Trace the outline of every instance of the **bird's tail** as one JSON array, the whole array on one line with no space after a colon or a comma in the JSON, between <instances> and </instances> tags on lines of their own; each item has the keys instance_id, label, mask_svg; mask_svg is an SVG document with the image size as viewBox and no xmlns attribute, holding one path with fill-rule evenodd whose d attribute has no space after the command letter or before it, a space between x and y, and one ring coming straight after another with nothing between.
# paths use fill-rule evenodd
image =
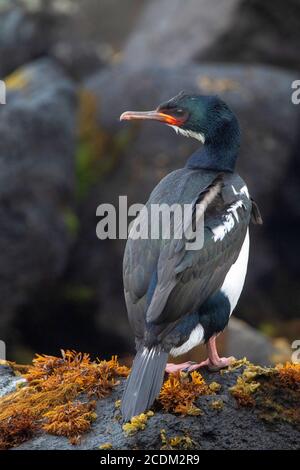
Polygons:
<instances>
[{"instance_id":1,"label":"bird's tail","mask_svg":"<svg viewBox=\"0 0 300 470\"><path fill-rule=\"evenodd\" d=\"M150 349L145 347L139 349L133 363L131 373L127 381L125 390L122 399L121 409L122 415L125 421L129 421L132 417L140 414L149 408L150 408L160 391L163 382L164 372L168 357L168 353L161 350L159 346L155 346Z\"/></svg>"}]
</instances>

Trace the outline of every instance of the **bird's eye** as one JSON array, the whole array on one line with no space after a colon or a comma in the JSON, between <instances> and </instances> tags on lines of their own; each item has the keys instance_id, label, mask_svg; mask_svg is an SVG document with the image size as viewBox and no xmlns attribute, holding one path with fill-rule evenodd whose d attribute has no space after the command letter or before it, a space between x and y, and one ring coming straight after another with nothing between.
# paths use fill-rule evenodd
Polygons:
<instances>
[{"instance_id":1,"label":"bird's eye","mask_svg":"<svg viewBox=\"0 0 300 470\"><path fill-rule=\"evenodd\" d=\"M180 108L176 108L173 112L174 115L181 116L184 114L184 110Z\"/></svg>"}]
</instances>

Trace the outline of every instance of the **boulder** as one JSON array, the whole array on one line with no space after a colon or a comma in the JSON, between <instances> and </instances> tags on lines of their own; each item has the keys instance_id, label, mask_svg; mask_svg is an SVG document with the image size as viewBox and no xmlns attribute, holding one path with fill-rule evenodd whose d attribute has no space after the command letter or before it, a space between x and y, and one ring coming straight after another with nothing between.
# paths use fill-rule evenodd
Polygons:
<instances>
[{"instance_id":1,"label":"boulder","mask_svg":"<svg viewBox=\"0 0 300 470\"><path fill-rule=\"evenodd\" d=\"M108 449L119 450L171 450L189 449L214 450L280 450L297 449L299 445L300 434L299 425L290 417L290 421L280 418L280 405L272 404L272 394L264 401L264 392L258 392L255 405L240 406L230 390L242 376L244 368L242 367L227 373L212 373L201 371L207 384L214 382L220 385L220 389L213 395L205 394L198 397L195 404L201 410L199 415L193 416L181 416L165 411L156 404L153 408L154 412L153 416L149 417L144 428L138 428L129 435L124 431L119 409L116 405L121 398L125 383L125 379L120 379L120 383L107 398L97 400L95 412L97 416L88 432L84 434L77 445L72 445L66 437L47 434L41 430L34 436L13 450L90 450ZM282 408L283 414L295 406L288 391L283 387L278 389L276 397L276 403L285 403L286 408ZM107 455L105 451L98 458ZM265 379L268 384L268 376Z\"/></svg>"},{"instance_id":2,"label":"boulder","mask_svg":"<svg viewBox=\"0 0 300 470\"><path fill-rule=\"evenodd\" d=\"M180 0L151 0L145 7L130 37L124 50L123 59L126 63L130 62L133 67L141 67L150 64L158 64L168 66L181 65L190 61L213 44L219 36L223 34L230 28L234 11L239 4L241 0L185 0L184 6Z\"/></svg>"},{"instance_id":3,"label":"boulder","mask_svg":"<svg viewBox=\"0 0 300 470\"><path fill-rule=\"evenodd\" d=\"M171 66L184 64L194 61L263 63L298 69L300 65L298 51L300 23L300 6L298 0L290 0L286 2L267 0L262 4L260 0L186 0L183 7L181 0L153 0L148 2L140 16L139 20L129 39L124 52L124 61L129 62L135 67L143 67L150 63Z\"/></svg>"},{"instance_id":4,"label":"boulder","mask_svg":"<svg viewBox=\"0 0 300 470\"><path fill-rule=\"evenodd\" d=\"M35 295L36 290L59 277L65 267L68 254L73 238L70 228L70 213L73 200L76 96L74 86L55 63L44 58L20 69L6 80L7 90L7 105L0 105L0 246L2 256L0 271L1 317L0 315L1 337L10 347L17 337L10 337L4 327L4 323L12 321L12 316L16 308Z\"/></svg>"},{"instance_id":5,"label":"boulder","mask_svg":"<svg viewBox=\"0 0 300 470\"><path fill-rule=\"evenodd\" d=\"M47 11L29 11L22 7L11 6L0 11L0 79L2 79L18 67L45 54L53 42L53 29L57 22L57 16Z\"/></svg>"}]
</instances>

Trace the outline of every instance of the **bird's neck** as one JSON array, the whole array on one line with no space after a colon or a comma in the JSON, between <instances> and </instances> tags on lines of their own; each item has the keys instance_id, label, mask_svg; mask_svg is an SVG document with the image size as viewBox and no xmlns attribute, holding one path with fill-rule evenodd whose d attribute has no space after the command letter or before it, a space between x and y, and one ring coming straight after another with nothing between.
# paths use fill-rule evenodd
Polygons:
<instances>
[{"instance_id":1,"label":"bird's neck","mask_svg":"<svg viewBox=\"0 0 300 470\"><path fill-rule=\"evenodd\" d=\"M190 156L186 164L186 167L192 169L203 169L219 171L233 172L238 154L240 145L240 132L238 127L234 126L226 129L221 129L218 133L214 133L212 137L206 137L204 146L200 148Z\"/></svg>"}]
</instances>

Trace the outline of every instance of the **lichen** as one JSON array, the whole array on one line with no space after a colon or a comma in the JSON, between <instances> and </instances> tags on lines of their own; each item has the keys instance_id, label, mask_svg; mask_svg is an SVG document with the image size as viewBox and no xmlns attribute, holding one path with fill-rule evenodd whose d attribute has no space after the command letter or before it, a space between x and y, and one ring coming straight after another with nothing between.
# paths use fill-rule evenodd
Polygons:
<instances>
[{"instance_id":1,"label":"lichen","mask_svg":"<svg viewBox=\"0 0 300 470\"><path fill-rule=\"evenodd\" d=\"M197 415L201 414L201 410L195 406L195 400L201 395L208 395L213 393L199 372L195 371L190 374L186 374L182 372L174 374L170 374L168 378L164 383L158 398L158 401L162 406L165 411L186 415Z\"/></svg>"},{"instance_id":2,"label":"lichen","mask_svg":"<svg viewBox=\"0 0 300 470\"><path fill-rule=\"evenodd\" d=\"M214 381L215 382L211 382L209 385L209 387L210 391L214 392L218 392L221 388L221 385L218 383Z\"/></svg>"},{"instance_id":3,"label":"lichen","mask_svg":"<svg viewBox=\"0 0 300 470\"><path fill-rule=\"evenodd\" d=\"M288 362L284 365L278 365L274 368L262 367L247 363L242 375L238 377L235 385L229 389L237 401L240 406L250 406L254 408L259 417L271 423L276 420L283 421L298 425L300 424L299 396L300 386L300 364L293 364Z\"/></svg>"},{"instance_id":4,"label":"lichen","mask_svg":"<svg viewBox=\"0 0 300 470\"><path fill-rule=\"evenodd\" d=\"M129 372L127 367L119 365L116 356L109 361L92 361L88 354L77 353L73 351L62 351L62 357L57 357L37 354L31 366L26 367L22 375L27 381L23 387L19 388L14 392L0 399L0 424L1 446L6 447L23 442L25 433L20 433L20 439L11 439L10 420L17 415L20 423L31 420L32 428L26 425L28 429L43 429L49 432L69 437L73 443L77 440L81 432L85 432L89 427L94 417L94 398L102 398L108 395L119 382L118 378L127 376ZM68 420L73 422L74 432L72 436L67 422ZM86 403L77 401L78 396L83 396L87 399ZM30 415L28 418L28 410L30 410Z\"/></svg>"},{"instance_id":5,"label":"lichen","mask_svg":"<svg viewBox=\"0 0 300 470\"><path fill-rule=\"evenodd\" d=\"M252 395L257 389L261 385L256 382L252 382L252 380L248 381L246 377L242 376L237 378L236 384L229 389L231 393L235 398L240 406L247 406L251 407L256 403Z\"/></svg>"},{"instance_id":6,"label":"lichen","mask_svg":"<svg viewBox=\"0 0 300 470\"><path fill-rule=\"evenodd\" d=\"M161 446L161 450L175 450L173 449L188 450L195 449L196 447L196 443L187 435L179 436L175 436L168 438L166 432L163 428L160 432L160 436L162 445Z\"/></svg>"},{"instance_id":7,"label":"lichen","mask_svg":"<svg viewBox=\"0 0 300 470\"><path fill-rule=\"evenodd\" d=\"M113 445L110 443L105 443L99 446L100 451L101 450L109 450L113 448Z\"/></svg>"},{"instance_id":8,"label":"lichen","mask_svg":"<svg viewBox=\"0 0 300 470\"><path fill-rule=\"evenodd\" d=\"M210 407L214 410L215 410L219 411L223 409L224 405L224 404L223 400L219 399L221 400L214 400L210 403Z\"/></svg>"},{"instance_id":9,"label":"lichen","mask_svg":"<svg viewBox=\"0 0 300 470\"><path fill-rule=\"evenodd\" d=\"M135 416L131 418L130 422L126 423L122 426L123 430L127 436L131 436L133 435L140 430L144 430L148 421L149 417L152 417L154 414L154 412L150 410L151 411L145 412L147 413L142 413L139 415Z\"/></svg>"}]
</instances>

